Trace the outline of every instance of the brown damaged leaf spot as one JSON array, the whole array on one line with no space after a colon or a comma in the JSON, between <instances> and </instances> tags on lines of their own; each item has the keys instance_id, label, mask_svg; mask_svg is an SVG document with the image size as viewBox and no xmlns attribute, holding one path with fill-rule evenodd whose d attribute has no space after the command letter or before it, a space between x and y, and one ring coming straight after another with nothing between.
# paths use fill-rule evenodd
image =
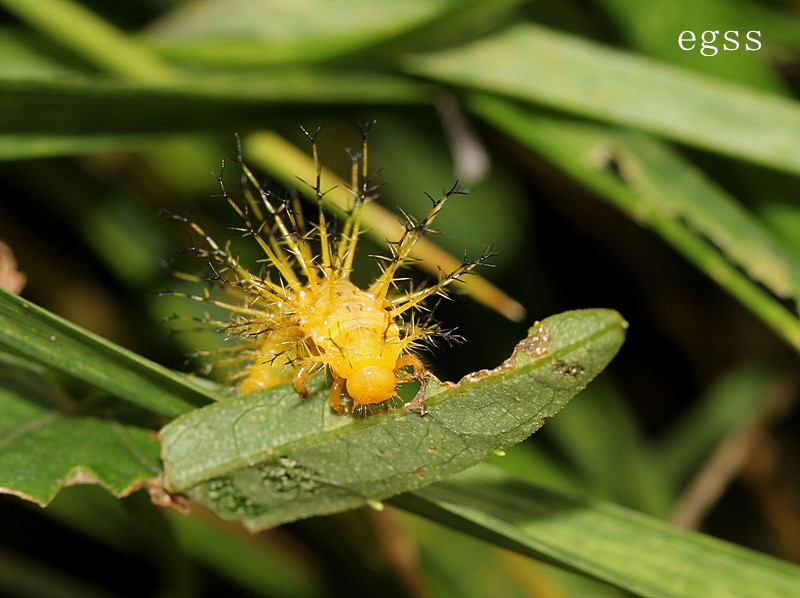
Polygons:
<instances>
[{"instance_id":1,"label":"brown damaged leaf spot","mask_svg":"<svg viewBox=\"0 0 800 598\"><path fill-rule=\"evenodd\" d=\"M416 414L420 416L426 415L427 411L425 408L425 392L426 384L422 383L414 398L402 407L407 413ZM430 373L427 377L436 379Z\"/></svg>"},{"instance_id":2,"label":"brown damaged leaf spot","mask_svg":"<svg viewBox=\"0 0 800 598\"><path fill-rule=\"evenodd\" d=\"M491 369L483 369L466 375L459 383L451 386L455 387L464 382L477 382L485 378L513 369L517 366L517 360L520 353L526 354L532 358L537 359L550 353L550 332L540 323L536 333L525 338L516 345L511 356L507 359L498 367Z\"/></svg>"},{"instance_id":3,"label":"brown damaged leaf spot","mask_svg":"<svg viewBox=\"0 0 800 598\"><path fill-rule=\"evenodd\" d=\"M423 416L428 413L425 407L425 396L428 391L428 382L433 382L435 388L455 389L465 382L473 383L489 377L497 375L509 370L513 370L518 365L517 360L520 353L526 354L534 360L550 353L550 332L543 324L539 322L536 333L525 338L516 345L511 356L498 366L492 369L483 369L466 375L457 383L446 381L441 381L428 371L426 379L421 385L419 390L413 399L401 407L405 412Z\"/></svg>"},{"instance_id":4,"label":"brown damaged leaf spot","mask_svg":"<svg viewBox=\"0 0 800 598\"><path fill-rule=\"evenodd\" d=\"M158 476L144 481L140 486L145 488L149 495L152 503L159 507L170 508L174 509L181 513L186 514L191 511L191 501L186 497L172 491L165 486L163 473Z\"/></svg>"},{"instance_id":5,"label":"brown damaged leaf spot","mask_svg":"<svg viewBox=\"0 0 800 598\"><path fill-rule=\"evenodd\" d=\"M514 360L519 352L524 352L534 358L537 358L550 353L550 332L543 324L539 324L537 331L534 335L528 336L517 344L511 357L506 361Z\"/></svg>"},{"instance_id":6,"label":"brown damaged leaf spot","mask_svg":"<svg viewBox=\"0 0 800 598\"><path fill-rule=\"evenodd\" d=\"M552 368L554 372L563 378L568 379L574 379L584 374L586 370L583 366L577 363L569 363L559 360L554 360L552 363Z\"/></svg>"},{"instance_id":7,"label":"brown damaged leaf spot","mask_svg":"<svg viewBox=\"0 0 800 598\"><path fill-rule=\"evenodd\" d=\"M77 468L70 472L70 475L61 484L62 487L66 487L76 485L95 485L99 483L97 477L91 472L81 468Z\"/></svg>"}]
</instances>

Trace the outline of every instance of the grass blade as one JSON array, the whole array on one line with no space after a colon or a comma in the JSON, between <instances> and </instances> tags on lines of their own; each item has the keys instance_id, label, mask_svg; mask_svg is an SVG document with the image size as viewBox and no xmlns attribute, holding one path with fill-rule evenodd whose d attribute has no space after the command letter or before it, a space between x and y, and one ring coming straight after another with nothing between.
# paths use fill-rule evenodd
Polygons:
<instances>
[{"instance_id":1,"label":"grass blade","mask_svg":"<svg viewBox=\"0 0 800 598\"><path fill-rule=\"evenodd\" d=\"M796 174L800 173L800 103L703 76L568 35L529 25L519 25L490 38L437 53L408 57L404 64L407 71L450 84L504 95L581 115L635 127L679 141Z\"/></svg>"},{"instance_id":2,"label":"grass blade","mask_svg":"<svg viewBox=\"0 0 800 598\"><path fill-rule=\"evenodd\" d=\"M440 19L464 4L463 0L432 0L424 2L389 2L376 4L360 0L346 0L334 3L323 1L299 3L280 3L252 0L207 0L201 5L183 4L149 27L148 40L159 52L176 60L234 67L246 65L288 64L327 60L358 52L416 30Z\"/></svg>"},{"instance_id":3,"label":"grass blade","mask_svg":"<svg viewBox=\"0 0 800 598\"><path fill-rule=\"evenodd\" d=\"M800 298L800 264L762 229L758 222L731 199L694 172L691 166L657 142L634 132L614 130L599 125L538 114L503 100L482 96L471 101L471 107L484 118L534 151L539 153L641 223L650 227L716 282L749 308L794 348L800 352L800 320L778 300L740 271L729 259L736 262L752 277L768 286L779 297ZM727 255L727 259L703 237L711 238Z\"/></svg>"},{"instance_id":4,"label":"grass blade","mask_svg":"<svg viewBox=\"0 0 800 598\"><path fill-rule=\"evenodd\" d=\"M183 376L108 341L61 318L17 296L0 289L0 348L83 381L114 395L166 416L174 417L220 398L217 394L192 383Z\"/></svg>"},{"instance_id":5,"label":"grass blade","mask_svg":"<svg viewBox=\"0 0 800 598\"><path fill-rule=\"evenodd\" d=\"M607 503L568 496L522 481L490 465L480 465L450 479L393 499L392 504L501 546L599 579L647 598L786 598L800 594L800 567L694 532L678 529L662 521Z\"/></svg>"},{"instance_id":6,"label":"grass blade","mask_svg":"<svg viewBox=\"0 0 800 598\"><path fill-rule=\"evenodd\" d=\"M81 55L91 63L98 65L101 69L138 80L162 81L170 79L173 75L172 69L141 46L81 4L67 0L0 0L0 4L10 11Z\"/></svg>"},{"instance_id":7,"label":"grass blade","mask_svg":"<svg viewBox=\"0 0 800 598\"><path fill-rule=\"evenodd\" d=\"M0 79L0 128L5 134L80 135L129 135L210 129L215 126L231 127L248 119L254 122L263 122L265 103L337 103L415 104L424 101L426 87L400 77L372 72L297 70L292 72L249 74L245 76L198 76L156 85L132 82L102 81L80 78L66 80Z\"/></svg>"}]
</instances>

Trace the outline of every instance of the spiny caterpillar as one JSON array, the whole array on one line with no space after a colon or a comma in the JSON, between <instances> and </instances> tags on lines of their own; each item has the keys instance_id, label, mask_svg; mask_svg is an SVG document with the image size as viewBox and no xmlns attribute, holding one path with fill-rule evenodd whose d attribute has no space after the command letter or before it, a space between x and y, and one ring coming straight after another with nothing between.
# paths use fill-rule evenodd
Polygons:
<instances>
[{"instance_id":1,"label":"spiny caterpillar","mask_svg":"<svg viewBox=\"0 0 800 598\"><path fill-rule=\"evenodd\" d=\"M281 197L263 188L245 164L237 137L237 161L242 171L244 202L240 205L229 196L219 174L220 193L242 219L243 225L233 229L255 240L263 255L261 272L253 273L231 252L230 241L220 246L197 224L185 216L170 215L188 224L203 242L191 249L208 262L212 275L207 281L226 290L231 300L213 298L207 287L202 295L172 293L220 307L229 313L230 320L213 319L209 316L190 319L213 325L240 341L236 346L220 350L226 354L215 365L238 366L241 393L249 393L291 380L299 393L308 399L307 375L326 368L333 380L329 395L331 408L344 414L343 393L352 400L353 409L365 414L374 406L389 408L397 394L397 384L408 380L405 368L414 369L411 378L423 383L428 373L416 353L420 346L438 336L449 336L429 316L421 319L426 300L436 295L444 296L446 287L494 255L487 250L477 260L466 260L449 273L442 272L434 285L399 291L398 269L414 261L409 255L416 242L431 229L434 219L451 196L466 193L457 189L457 183L439 199L429 196L432 206L422 221L403 213L405 219L401 239L389 243L390 256L376 256L382 273L364 290L349 280L360 235L363 206L374 198L377 186L373 185L367 167L369 126L362 127L362 151L350 154L352 161L351 203L340 231L329 221L324 210L317 136L302 129L311 142L315 173L315 183L306 183L314 192L318 208L318 223L307 227L297 196ZM421 388L414 410L424 413ZM198 282L200 277L179 275Z\"/></svg>"}]
</instances>

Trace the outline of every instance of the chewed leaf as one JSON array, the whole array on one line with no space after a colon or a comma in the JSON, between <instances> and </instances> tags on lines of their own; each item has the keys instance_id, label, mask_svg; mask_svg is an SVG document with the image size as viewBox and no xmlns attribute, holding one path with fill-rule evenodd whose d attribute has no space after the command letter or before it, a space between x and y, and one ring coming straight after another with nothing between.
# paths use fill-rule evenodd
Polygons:
<instances>
[{"instance_id":1,"label":"chewed leaf","mask_svg":"<svg viewBox=\"0 0 800 598\"><path fill-rule=\"evenodd\" d=\"M0 363L0 458L0 493L12 494L44 506L49 503L63 486L78 484L99 484L117 496L124 496L160 474L159 441L148 430L94 417L71 415L50 407L62 392L36 369L4 360Z\"/></svg>"},{"instance_id":2,"label":"chewed leaf","mask_svg":"<svg viewBox=\"0 0 800 598\"><path fill-rule=\"evenodd\" d=\"M316 377L311 384L312 398L303 401L290 384L202 408L175 419L161 431L167 485L174 491L184 493L226 519L241 520L251 529L261 529L302 518L363 506L440 480L485 460L493 451L506 448L528 437L603 370L622 345L627 324L617 312L605 308L564 312L535 325L503 366L466 376L458 385L431 380L424 390L427 413L423 416L398 410L364 418L339 416L329 408L324 378Z\"/></svg>"}]
</instances>

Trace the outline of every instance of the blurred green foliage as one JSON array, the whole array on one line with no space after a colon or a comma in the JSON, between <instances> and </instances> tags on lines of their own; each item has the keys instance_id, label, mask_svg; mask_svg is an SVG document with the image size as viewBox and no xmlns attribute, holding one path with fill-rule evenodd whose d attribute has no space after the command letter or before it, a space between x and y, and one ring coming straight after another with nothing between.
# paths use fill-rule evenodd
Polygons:
<instances>
[{"instance_id":1,"label":"blurred green foliage","mask_svg":"<svg viewBox=\"0 0 800 598\"><path fill-rule=\"evenodd\" d=\"M458 180L475 191L441 214L439 243L454 253L474 254L493 241L500 254L487 277L528 308L529 322L516 324L465 298L440 305L437 316L469 342L437 351L431 366L445 380L500 363L534 320L572 308L611 307L630 322L627 345L603 377L530 439L469 477L398 499L398 505L426 516L363 510L303 521L252 537L198 509L189 517L155 508L142 491L120 501L91 486L68 487L45 511L11 496L0 497L0 596L352 596L623 596L799 596L797 567L697 535L688 535L602 500L677 523L795 563L800 561L800 490L796 401L800 324L800 12L789 1L581 0L565 3L474 0L397 1L151 0L125 4L60 0L0 0L0 235L29 279L22 296L63 317L67 339L74 324L170 368L186 371L183 355L199 341L187 335L168 338L160 319L185 307L151 295L175 284L159 263L190 245L186 233L157 215L160 208L190 215L218 233L233 223L210 173L233 154L233 137L270 129L305 150L299 126L324 125L322 161L345 177L350 162L342 148L359 143L356 123L374 120L372 165L384 167L382 204L417 214L425 198ZM165 420L113 398L136 394L135 370L116 382L112 369L88 381L47 373L71 399L66 408L157 429ZM761 50L721 51L712 58L680 50L677 37L684 30L761 31ZM47 337L23 329L22 341L28 352L47 351ZM466 532L542 560L534 561L467 538ZM515 496L530 520L508 524ZM266 180L287 180L304 173L266 170ZM39 358L68 370L70 353ZM634 539L663 542L637 550ZM457 504L459 489L477 504ZM95 338L100 354L111 345Z\"/></svg>"}]
</instances>

